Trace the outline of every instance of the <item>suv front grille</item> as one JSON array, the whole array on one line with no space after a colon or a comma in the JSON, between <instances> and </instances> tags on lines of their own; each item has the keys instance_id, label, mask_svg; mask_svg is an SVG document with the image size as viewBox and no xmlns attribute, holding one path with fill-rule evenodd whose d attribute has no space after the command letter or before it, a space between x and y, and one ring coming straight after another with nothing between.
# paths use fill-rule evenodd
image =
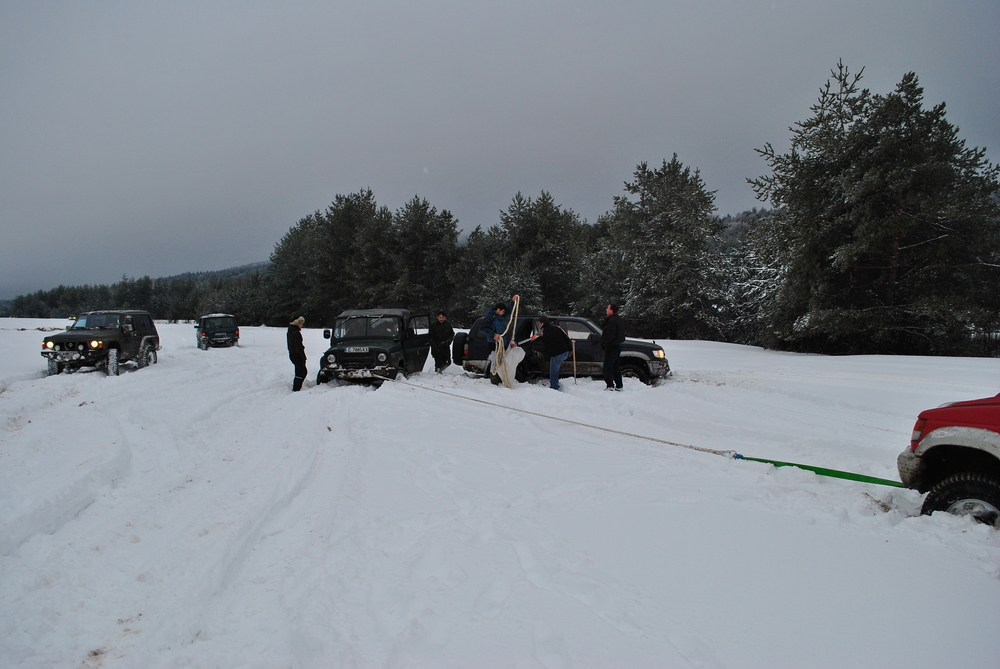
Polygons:
<instances>
[{"instance_id":1,"label":"suv front grille","mask_svg":"<svg viewBox=\"0 0 1000 669\"><path fill-rule=\"evenodd\" d=\"M337 354L337 360L344 368L353 369L360 369L373 367L376 364L375 357L379 351L370 351L366 353L349 353L341 352Z\"/></svg>"}]
</instances>

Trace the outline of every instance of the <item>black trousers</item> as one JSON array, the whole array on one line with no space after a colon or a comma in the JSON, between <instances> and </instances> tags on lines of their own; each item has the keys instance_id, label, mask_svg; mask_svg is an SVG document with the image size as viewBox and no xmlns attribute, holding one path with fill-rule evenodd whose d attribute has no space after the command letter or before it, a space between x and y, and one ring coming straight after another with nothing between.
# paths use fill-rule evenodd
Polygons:
<instances>
[{"instance_id":1,"label":"black trousers","mask_svg":"<svg viewBox=\"0 0 1000 669\"><path fill-rule=\"evenodd\" d=\"M620 361L621 349L621 345L609 345L605 350L605 355L603 369L604 379L608 388L616 387L620 389L623 387L622 370Z\"/></svg>"},{"instance_id":2,"label":"black trousers","mask_svg":"<svg viewBox=\"0 0 1000 669\"><path fill-rule=\"evenodd\" d=\"M307 368L304 360L292 360L295 368L295 376L293 382L293 391L297 391L301 390L304 380L307 375Z\"/></svg>"},{"instance_id":3,"label":"black trousers","mask_svg":"<svg viewBox=\"0 0 1000 669\"><path fill-rule=\"evenodd\" d=\"M440 371L449 366L451 362L449 344L434 344L431 348L431 353L435 363L435 370Z\"/></svg>"}]
</instances>

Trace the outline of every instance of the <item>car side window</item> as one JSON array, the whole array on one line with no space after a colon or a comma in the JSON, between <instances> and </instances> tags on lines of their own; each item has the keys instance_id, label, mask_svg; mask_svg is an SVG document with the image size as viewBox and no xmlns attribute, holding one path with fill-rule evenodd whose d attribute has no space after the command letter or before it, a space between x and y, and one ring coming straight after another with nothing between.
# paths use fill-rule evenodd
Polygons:
<instances>
[{"instance_id":1,"label":"car side window","mask_svg":"<svg viewBox=\"0 0 1000 669\"><path fill-rule=\"evenodd\" d=\"M429 316L415 316L410 319L409 328L415 332L415 334L426 334L429 330Z\"/></svg>"},{"instance_id":2,"label":"car side window","mask_svg":"<svg viewBox=\"0 0 1000 669\"><path fill-rule=\"evenodd\" d=\"M557 324L564 329L571 340L587 340L593 332L586 324L575 321L562 321Z\"/></svg>"}]
</instances>

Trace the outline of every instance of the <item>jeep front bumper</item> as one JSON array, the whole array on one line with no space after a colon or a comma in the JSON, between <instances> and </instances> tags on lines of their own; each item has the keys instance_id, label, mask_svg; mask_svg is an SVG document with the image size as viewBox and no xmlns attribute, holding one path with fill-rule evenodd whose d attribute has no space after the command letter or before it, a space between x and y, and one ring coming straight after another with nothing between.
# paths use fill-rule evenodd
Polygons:
<instances>
[{"instance_id":1,"label":"jeep front bumper","mask_svg":"<svg viewBox=\"0 0 1000 669\"><path fill-rule=\"evenodd\" d=\"M106 356L106 349L101 349L67 350L58 351L56 350L45 350L40 352L42 356L57 362L73 362L82 361L94 363Z\"/></svg>"},{"instance_id":2,"label":"jeep front bumper","mask_svg":"<svg viewBox=\"0 0 1000 669\"><path fill-rule=\"evenodd\" d=\"M906 488L915 489L924 492L920 488L924 468L924 464L921 458L914 453L910 448L907 448L897 456L897 467L901 482Z\"/></svg>"},{"instance_id":3,"label":"jeep front bumper","mask_svg":"<svg viewBox=\"0 0 1000 669\"><path fill-rule=\"evenodd\" d=\"M338 366L328 367L322 368L321 372L327 379L350 380L372 380L387 379L394 380L397 376L399 369L387 366L379 366L372 368L346 368Z\"/></svg>"},{"instance_id":4,"label":"jeep front bumper","mask_svg":"<svg viewBox=\"0 0 1000 669\"><path fill-rule=\"evenodd\" d=\"M653 359L648 362L649 373L652 378L663 378L670 374L670 368L668 362L665 360Z\"/></svg>"}]
</instances>

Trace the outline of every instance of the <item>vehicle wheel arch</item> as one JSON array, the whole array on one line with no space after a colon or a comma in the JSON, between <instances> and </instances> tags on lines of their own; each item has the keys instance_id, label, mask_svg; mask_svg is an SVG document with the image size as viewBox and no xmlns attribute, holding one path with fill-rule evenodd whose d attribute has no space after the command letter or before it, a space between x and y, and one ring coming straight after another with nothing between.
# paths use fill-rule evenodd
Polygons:
<instances>
[{"instance_id":1,"label":"vehicle wheel arch","mask_svg":"<svg viewBox=\"0 0 1000 669\"><path fill-rule=\"evenodd\" d=\"M652 385L648 366L645 360L633 356L633 357L622 359L621 363L622 369L622 376L627 377L637 378L646 385Z\"/></svg>"},{"instance_id":2,"label":"vehicle wheel arch","mask_svg":"<svg viewBox=\"0 0 1000 669\"><path fill-rule=\"evenodd\" d=\"M996 479L1000 479L1000 460L990 452L978 448L962 445L942 443L926 450L921 455L921 465L919 481L917 487L918 492L927 492L940 483L958 473L972 471L979 472Z\"/></svg>"}]
</instances>

